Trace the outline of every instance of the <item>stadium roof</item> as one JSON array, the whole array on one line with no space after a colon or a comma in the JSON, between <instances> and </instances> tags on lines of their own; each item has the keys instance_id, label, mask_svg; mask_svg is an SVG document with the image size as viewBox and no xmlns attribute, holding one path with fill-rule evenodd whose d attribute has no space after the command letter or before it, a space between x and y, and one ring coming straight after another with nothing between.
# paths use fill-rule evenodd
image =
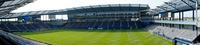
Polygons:
<instances>
[{"instance_id":1,"label":"stadium roof","mask_svg":"<svg viewBox=\"0 0 200 45\"><path fill-rule=\"evenodd\" d=\"M98 12L113 11L133 11L144 10L149 9L149 6L145 4L118 4L102 5L86 6L81 7L71 8L59 10L53 10L37 11L26 12L18 13L11 13L7 15L4 15L10 12L12 10L16 9L16 8L21 6L27 3L33 2L33 0L8 0L10 1L5 1L7 2L3 4L0 9L0 18L8 18L21 16L30 15L37 15L48 14L63 13L67 14L65 13L70 14L82 13L93 12ZM168 2L164 2L166 3L160 6L157 6L157 8L149 10L149 13L152 14L158 14L164 12L178 12L183 11L194 10L195 8L195 2L196 4L195 0L172 0ZM14 2L16 3L13 3Z\"/></svg>"},{"instance_id":2,"label":"stadium roof","mask_svg":"<svg viewBox=\"0 0 200 45\"><path fill-rule=\"evenodd\" d=\"M96 12L102 12L117 11L141 11L150 9L150 7L146 4L109 4L107 5L100 5L88 6L78 7L65 9L57 10L51 10L37 11L26 12L18 13L12 13L8 15L4 15L0 16L0 18L12 18L21 16L32 15L45 15L60 14L74 14L81 13Z\"/></svg>"},{"instance_id":3,"label":"stadium roof","mask_svg":"<svg viewBox=\"0 0 200 45\"><path fill-rule=\"evenodd\" d=\"M194 10L195 8L195 2L196 4L195 0L172 0L168 2L164 2L166 3L160 6L156 6L158 7L155 9L150 10L150 13L157 14L161 12L179 12L183 11ZM200 5L200 4L199 3L199 5Z\"/></svg>"},{"instance_id":4,"label":"stadium roof","mask_svg":"<svg viewBox=\"0 0 200 45\"><path fill-rule=\"evenodd\" d=\"M11 12L11 11L16 9L26 4L33 2L33 0L0 0L0 15L5 15Z\"/></svg>"},{"instance_id":5,"label":"stadium roof","mask_svg":"<svg viewBox=\"0 0 200 45\"><path fill-rule=\"evenodd\" d=\"M150 9L150 7L146 4L110 4L108 5L101 5L89 6L79 7L68 9L67 13L70 14L84 13L93 12L104 12L117 11L138 11Z\"/></svg>"}]
</instances>

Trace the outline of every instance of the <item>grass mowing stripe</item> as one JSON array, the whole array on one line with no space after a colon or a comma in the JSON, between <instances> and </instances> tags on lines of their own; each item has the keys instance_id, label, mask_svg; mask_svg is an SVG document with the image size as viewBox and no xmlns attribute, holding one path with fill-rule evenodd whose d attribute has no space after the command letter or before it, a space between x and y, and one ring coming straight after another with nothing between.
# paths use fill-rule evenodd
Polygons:
<instances>
[{"instance_id":1,"label":"grass mowing stripe","mask_svg":"<svg viewBox=\"0 0 200 45\"><path fill-rule=\"evenodd\" d=\"M87 33L89 32L85 33L87 32L82 33L84 34L80 33L79 36L76 36L72 38L70 44L67 45L79 45L77 44L86 38L91 37L89 36L95 35L94 31L93 33ZM75 39L74 40L74 38L75 38Z\"/></svg>"},{"instance_id":2,"label":"grass mowing stripe","mask_svg":"<svg viewBox=\"0 0 200 45\"><path fill-rule=\"evenodd\" d=\"M90 39L86 41L87 42L82 45L96 45L100 42L96 42L100 40L101 40L102 37L106 37L104 36L108 34L108 33L103 32L98 35L96 35L92 37L90 37L94 39Z\"/></svg>"},{"instance_id":3,"label":"grass mowing stripe","mask_svg":"<svg viewBox=\"0 0 200 45\"><path fill-rule=\"evenodd\" d=\"M129 44L134 45L144 45L139 38L142 38L136 35L137 32L129 32L128 35L129 33L129 38L132 40L130 41L131 43Z\"/></svg>"},{"instance_id":4,"label":"grass mowing stripe","mask_svg":"<svg viewBox=\"0 0 200 45\"><path fill-rule=\"evenodd\" d=\"M109 38L113 35L113 33L107 32L105 33L107 33L104 37L100 38L102 39L97 41L97 45L108 45L110 42Z\"/></svg>"},{"instance_id":5,"label":"grass mowing stripe","mask_svg":"<svg viewBox=\"0 0 200 45\"><path fill-rule=\"evenodd\" d=\"M154 41L154 44L167 45L173 45L173 43L172 43L168 40L167 40L162 37L154 35L154 39L155 39L160 42L156 42L153 40L150 41Z\"/></svg>"},{"instance_id":6,"label":"grass mowing stripe","mask_svg":"<svg viewBox=\"0 0 200 45\"><path fill-rule=\"evenodd\" d=\"M84 43L92 43L87 40L91 40L94 39L93 37L95 37L102 34L97 32L92 32L91 35L88 36L81 39L79 39L79 41L76 41L76 43L73 44L73 45L83 45ZM77 43L78 42L78 43Z\"/></svg>"},{"instance_id":7,"label":"grass mowing stripe","mask_svg":"<svg viewBox=\"0 0 200 45\"><path fill-rule=\"evenodd\" d=\"M120 37L118 38L120 38L119 42L120 44L118 45L127 45L129 43L128 38L127 34L126 36L127 32L120 32Z\"/></svg>"},{"instance_id":8,"label":"grass mowing stripe","mask_svg":"<svg viewBox=\"0 0 200 45\"><path fill-rule=\"evenodd\" d=\"M45 31L35 32L31 32L15 33L24 37L25 37L40 41L49 43L55 45L159 45L157 44L162 45L169 45L173 44L169 41L157 36L153 35L148 32L142 31L137 31L139 30L143 30L141 29L136 29L136 31L127 31L123 32L125 31L115 30L117 31L113 30L82 30L74 29L71 29L67 30L53 30Z\"/></svg>"},{"instance_id":9,"label":"grass mowing stripe","mask_svg":"<svg viewBox=\"0 0 200 45\"><path fill-rule=\"evenodd\" d=\"M114 32L112 36L110 38L110 43L106 45L118 45L119 44L120 34L119 32Z\"/></svg>"}]
</instances>

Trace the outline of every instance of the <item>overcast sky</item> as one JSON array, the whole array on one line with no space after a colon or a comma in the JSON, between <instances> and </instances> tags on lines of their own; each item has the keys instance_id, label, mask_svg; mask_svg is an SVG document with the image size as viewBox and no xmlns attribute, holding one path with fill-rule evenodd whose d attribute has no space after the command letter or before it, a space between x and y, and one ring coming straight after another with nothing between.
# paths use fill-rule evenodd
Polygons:
<instances>
[{"instance_id":1,"label":"overcast sky","mask_svg":"<svg viewBox=\"0 0 200 45\"><path fill-rule=\"evenodd\" d=\"M164 2L170 1L168 0L36 0L35 2L28 4L20 8L17 8L19 9L12 11L15 12L23 12L32 11L47 10L52 10L61 9L70 8L83 6L96 5L111 4L150 4L148 5L152 8L156 8L154 7L164 4Z\"/></svg>"}]
</instances>

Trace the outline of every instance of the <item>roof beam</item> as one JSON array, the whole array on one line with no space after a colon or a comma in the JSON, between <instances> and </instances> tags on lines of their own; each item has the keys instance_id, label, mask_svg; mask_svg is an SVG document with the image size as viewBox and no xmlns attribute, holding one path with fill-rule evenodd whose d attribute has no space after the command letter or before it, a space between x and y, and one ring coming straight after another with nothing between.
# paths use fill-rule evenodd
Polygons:
<instances>
[{"instance_id":1,"label":"roof beam","mask_svg":"<svg viewBox=\"0 0 200 45\"><path fill-rule=\"evenodd\" d=\"M175 9L178 10L179 10L179 9L172 5L177 5L175 3L165 2L164 3L169 6L170 6Z\"/></svg>"},{"instance_id":2,"label":"roof beam","mask_svg":"<svg viewBox=\"0 0 200 45\"><path fill-rule=\"evenodd\" d=\"M0 6L2 6L5 2L10 1L15 1L13 0L0 0Z\"/></svg>"},{"instance_id":3,"label":"roof beam","mask_svg":"<svg viewBox=\"0 0 200 45\"><path fill-rule=\"evenodd\" d=\"M188 0L194 3L196 3L196 1L192 0ZM199 5L200 7L200 4L198 4Z\"/></svg>"},{"instance_id":4,"label":"roof beam","mask_svg":"<svg viewBox=\"0 0 200 45\"><path fill-rule=\"evenodd\" d=\"M13 0L0 0L0 3L8 1L15 1Z\"/></svg>"},{"instance_id":5,"label":"roof beam","mask_svg":"<svg viewBox=\"0 0 200 45\"><path fill-rule=\"evenodd\" d=\"M196 2L192 0L188 0L190 1L194 3Z\"/></svg>"},{"instance_id":6,"label":"roof beam","mask_svg":"<svg viewBox=\"0 0 200 45\"><path fill-rule=\"evenodd\" d=\"M193 9L196 9L187 3L185 2L187 1L181 0L183 2L188 6Z\"/></svg>"},{"instance_id":7,"label":"roof beam","mask_svg":"<svg viewBox=\"0 0 200 45\"><path fill-rule=\"evenodd\" d=\"M156 7L159 8L163 10L167 11L167 7L159 6Z\"/></svg>"}]
</instances>

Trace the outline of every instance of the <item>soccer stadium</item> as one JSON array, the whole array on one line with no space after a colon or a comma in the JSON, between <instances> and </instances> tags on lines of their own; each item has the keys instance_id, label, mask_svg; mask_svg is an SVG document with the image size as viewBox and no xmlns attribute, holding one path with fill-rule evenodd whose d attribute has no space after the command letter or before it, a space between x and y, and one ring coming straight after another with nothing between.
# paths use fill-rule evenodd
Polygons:
<instances>
[{"instance_id":1,"label":"soccer stadium","mask_svg":"<svg viewBox=\"0 0 200 45\"><path fill-rule=\"evenodd\" d=\"M50 10L29 11L23 12L11 12L18 9L19 8L24 7L29 4L33 3L40 0L0 0L0 45L200 45L200 33L199 29L200 25L199 18L200 20L200 0L171 0L164 2L158 2L160 3L164 3L154 8L152 8L151 4L134 4L130 3L124 4L118 3L120 4L105 4L91 5L75 7L62 9ZM60 16L60 18L56 17Z\"/></svg>"}]
</instances>

